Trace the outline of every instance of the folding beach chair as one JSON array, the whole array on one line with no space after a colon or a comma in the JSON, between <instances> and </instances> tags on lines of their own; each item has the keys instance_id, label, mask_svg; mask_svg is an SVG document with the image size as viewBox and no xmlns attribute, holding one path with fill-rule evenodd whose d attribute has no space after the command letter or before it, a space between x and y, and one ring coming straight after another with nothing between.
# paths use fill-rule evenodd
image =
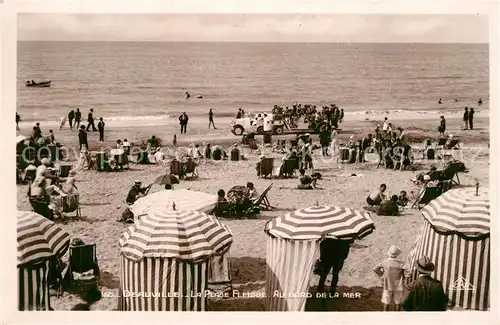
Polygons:
<instances>
[{"instance_id":1,"label":"folding beach chair","mask_svg":"<svg viewBox=\"0 0 500 325\"><path fill-rule=\"evenodd\" d=\"M436 146L437 147L444 147L444 146L446 143L448 139L446 138L439 138L437 143Z\"/></svg>"},{"instance_id":2,"label":"folding beach chair","mask_svg":"<svg viewBox=\"0 0 500 325\"><path fill-rule=\"evenodd\" d=\"M232 296L233 292L232 280L231 275L231 267L229 255L229 251L222 255L215 255L210 259L208 281L208 290L209 290L215 293L225 293L229 292L229 296Z\"/></svg>"},{"instance_id":3,"label":"folding beach chair","mask_svg":"<svg viewBox=\"0 0 500 325\"><path fill-rule=\"evenodd\" d=\"M285 177L294 177L295 175L295 170L298 169L298 161L295 159L285 159L283 163L282 175Z\"/></svg>"},{"instance_id":4,"label":"folding beach chair","mask_svg":"<svg viewBox=\"0 0 500 325\"><path fill-rule=\"evenodd\" d=\"M59 169L59 178L63 179L69 176L69 172L73 167L72 165L68 164L60 164Z\"/></svg>"},{"instance_id":5,"label":"folding beach chair","mask_svg":"<svg viewBox=\"0 0 500 325\"><path fill-rule=\"evenodd\" d=\"M176 160L172 160L170 164L170 172L171 174L179 176L180 179L183 179L185 176L184 167L182 163L180 161Z\"/></svg>"},{"instance_id":6,"label":"folding beach chair","mask_svg":"<svg viewBox=\"0 0 500 325\"><path fill-rule=\"evenodd\" d=\"M459 144L460 140L458 139L455 139L451 140L449 144L447 144L445 143L444 147L445 149L449 149L460 148Z\"/></svg>"},{"instance_id":7,"label":"folding beach chair","mask_svg":"<svg viewBox=\"0 0 500 325\"><path fill-rule=\"evenodd\" d=\"M427 204L438 197L443 193L443 191L442 187L424 187L411 207L420 209Z\"/></svg>"},{"instance_id":8,"label":"folding beach chair","mask_svg":"<svg viewBox=\"0 0 500 325\"><path fill-rule=\"evenodd\" d=\"M264 158L261 160L260 171L260 176L261 178L265 178L273 175L274 165L274 158Z\"/></svg>"},{"instance_id":9,"label":"folding beach chair","mask_svg":"<svg viewBox=\"0 0 500 325\"><path fill-rule=\"evenodd\" d=\"M71 194L64 196L62 196L62 209L61 213L62 213L64 217L69 217L65 214L70 213L75 213L75 215L74 216L70 216L70 218L74 218L80 220L81 218L81 212L79 200L79 194L77 193L73 193L75 194Z\"/></svg>"},{"instance_id":10,"label":"folding beach chair","mask_svg":"<svg viewBox=\"0 0 500 325\"><path fill-rule=\"evenodd\" d=\"M286 140L283 140L279 139L278 138L276 147L274 151L281 153L285 152L286 148Z\"/></svg>"},{"instance_id":11,"label":"folding beach chair","mask_svg":"<svg viewBox=\"0 0 500 325\"><path fill-rule=\"evenodd\" d=\"M199 175L197 171L197 166L196 162L192 159L188 159L186 163L185 164L184 172L183 172L186 177L187 177L187 174L191 174L190 178L197 177L199 177Z\"/></svg>"},{"instance_id":12,"label":"folding beach chair","mask_svg":"<svg viewBox=\"0 0 500 325\"><path fill-rule=\"evenodd\" d=\"M257 200L254 201L252 205L253 205L253 207L261 208L265 210L272 210L273 208L269 202L267 195L273 185L273 183L271 183L262 193Z\"/></svg>"},{"instance_id":13,"label":"folding beach chair","mask_svg":"<svg viewBox=\"0 0 500 325\"><path fill-rule=\"evenodd\" d=\"M69 275L72 289L83 290L94 288L98 288L99 278L99 269L96 254L96 244L88 244L90 245L70 246L69 257Z\"/></svg>"}]
</instances>

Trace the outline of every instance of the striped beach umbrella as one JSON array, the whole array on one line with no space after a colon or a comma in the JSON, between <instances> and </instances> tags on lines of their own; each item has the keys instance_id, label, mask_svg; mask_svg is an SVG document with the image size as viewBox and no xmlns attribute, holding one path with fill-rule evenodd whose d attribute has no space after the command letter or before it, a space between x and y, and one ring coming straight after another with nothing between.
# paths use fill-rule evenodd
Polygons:
<instances>
[{"instance_id":1,"label":"striped beach umbrella","mask_svg":"<svg viewBox=\"0 0 500 325\"><path fill-rule=\"evenodd\" d=\"M470 237L480 237L490 233L490 205L488 192L483 189L469 188L457 189L450 190L429 203L422 209L422 213L425 219L438 231L449 233L455 233Z\"/></svg>"},{"instance_id":2,"label":"striped beach umbrella","mask_svg":"<svg viewBox=\"0 0 500 325\"><path fill-rule=\"evenodd\" d=\"M30 264L35 264L43 261L55 255L62 256L66 253L69 247L70 239L70 235L53 222L34 212L22 211L17 211L17 239L18 259L17 257L18 266Z\"/></svg>"},{"instance_id":3,"label":"striped beach umbrella","mask_svg":"<svg viewBox=\"0 0 500 325\"><path fill-rule=\"evenodd\" d=\"M274 219L267 224L266 231L270 234L279 238L295 240L304 240L319 239L325 236L330 236L339 239L360 239L373 232L375 226L368 213L352 209L327 206L316 205L311 207L303 208Z\"/></svg>"},{"instance_id":4,"label":"striped beach umbrella","mask_svg":"<svg viewBox=\"0 0 500 325\"><path fill-rule=\"evenodd\" d=\"M452 305L467 309L478 310L485 310L489 309L490 275L490 217L488 192L482 189L468 188L450 190L428 204L422 211L425 222L418 234L406 260L405 267L409 277L414 280L417 276L416 265L418 258L425 255L429 257L436 266L433 276L441 281Z\"/></svg>"},{"instance_id":5,"label":"striped beach umbrella","mask_svg":"<svg viewBox=\"0 0 500 325\"><path fill-rule=\"evenodd\" d=\"M197 211L176 210L174 204L173 208L161 211L155 210L151 211L140 219L125 232L119 242L122 254L127 258L133 261L140 261L143 257L158 258L170 258L195 262L207 259L217 253L221 253L227 250L232 243L232 235L224 225L214 216Z\"/></svg>"}]
</instances>

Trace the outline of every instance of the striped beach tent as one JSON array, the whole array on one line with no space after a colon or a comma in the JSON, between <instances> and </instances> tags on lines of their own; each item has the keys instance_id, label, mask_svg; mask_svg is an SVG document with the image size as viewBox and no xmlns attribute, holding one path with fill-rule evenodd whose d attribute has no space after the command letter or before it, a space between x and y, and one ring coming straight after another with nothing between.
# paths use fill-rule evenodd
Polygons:
<instances>
[{"instance_id":1,"label":"striped beach tent","mask_svg":"<svg viewBox=\"0 0 500 325\"><path fill-rule=\"evenodd\" d=\"M62 257L67 251L69 247L70 237L68 233L64 231L57 225L53 222L33 212L23 211L17 211L17 218L18 280L18 310L49 310L50 306L48 277L49 271L50 259L55 256Z\"/></svg>"},{"instance_id":2,"label":"striped beach tent","mask_svg":"<svg viewBox=\"0 0 500 325\"><path fill-rule=\"evenodd\" d=\"M417 277L416 264L418 258L425 255L429 257L437 267L432 276L441 281L450 301L450 305L466 309L479 310L485 310L489 309L490 282L490 206L488 192L482 189L467 188L450 190L428 204L422 211L425 222L418 234L415 242L410 251L405 264L409 276L413 279Z\"/></svg>"},{"instance_id":3,"label":"striped beach tent","mask_svg":"<svg viewBox=\"0 0 500 325\"><path fill-rule=\"evenodd\" d=\"M186 210L194 210L208 213L212 211L217 202L217 196L213 194L209 194L197 191L182 189L176 189L174 190L162 190L148 195L139 199L132 205L129 208L136 217L140 217L154 211L162 211L170 208L174 202L179 206Z\"/></svg>"},{"instance_id":4,"label":"striped beach tent","mask_svg":"<svg viewBox=\"0 0 500 325\"><path fill-rule=\"evenodd\" d=\"M198 211L177 210L173 208L168 210L150 212L141 218L125 232L119 242L121 248L120 263L120 292L119 309L127 311L204 311L206 307L206 290L208 290L208 273L210 260L214 255L225 254L229 249L232 243L232 236L228 228L215 217Z\"/></svg>"},{"instance_id":5,"label":"striped beach tent","mask_svg":"<svg viewBox=\"0 0 500 325\"><path fill-rule=\"evenodd\" d=\"M345 240L361 239L371 233L375 228L369 214L352 209L317 205L301 209L270 221L266 224L265 231L268 236L266 256L266 303L268 311L303 311L306 303L310 280L315 261L318 255L320 242L323 238L328 237Z\"/></svg>"}]
</instances>

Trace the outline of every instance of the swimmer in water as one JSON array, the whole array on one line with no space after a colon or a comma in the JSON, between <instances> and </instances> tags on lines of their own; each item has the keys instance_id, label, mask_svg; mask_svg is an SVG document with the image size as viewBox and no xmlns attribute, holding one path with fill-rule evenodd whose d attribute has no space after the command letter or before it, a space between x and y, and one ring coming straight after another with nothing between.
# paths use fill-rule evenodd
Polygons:
<instances>
[{"instance_id":1,"label":"swimmer in water","mask_svg":"<svg viewBox=\"0 0 500 325\"><path fill-rule=\"evenodd\" d=\"M185 96L186 94L186 99L189 99L191 96L188 91L187 93L186 91Z\"/></svg>"},{"instance_id":2,"label":"swimmer in water","mask_svg":"<svg viewBox=\"0 0 500 325\"><path fill-rule=\"evenodd\" d=\"M482 104L482 100L481 97L478 101L478 105L481 105Z\"/></svg>"},{"instance_id":3,"label":"swimmer in water","mask_svg":"<svg viewBox=\"0 0 500 325\"><path fill-rule=\"evenodd\" d=\"M438 104L442 104L442 100L443 99L439 98Z\"/></svg>"}]
</instances>

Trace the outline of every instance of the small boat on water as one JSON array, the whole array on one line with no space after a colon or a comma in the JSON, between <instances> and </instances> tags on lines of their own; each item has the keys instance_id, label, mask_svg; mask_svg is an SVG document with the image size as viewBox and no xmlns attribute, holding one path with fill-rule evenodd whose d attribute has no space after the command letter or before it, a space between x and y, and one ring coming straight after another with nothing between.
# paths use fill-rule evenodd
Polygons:
<instances>
[{"instance_id":1,"label":"small boat on water","mask_svg":"<svg viewBox=\"0 0 500 325\"><path fill-rule=\"evenodd\" d=\"M50 87L51 85L51 81L48 81L36 82L32 80L33 81L27 81L26 83L26 87Z\"/></svg>"}]
</instances>

